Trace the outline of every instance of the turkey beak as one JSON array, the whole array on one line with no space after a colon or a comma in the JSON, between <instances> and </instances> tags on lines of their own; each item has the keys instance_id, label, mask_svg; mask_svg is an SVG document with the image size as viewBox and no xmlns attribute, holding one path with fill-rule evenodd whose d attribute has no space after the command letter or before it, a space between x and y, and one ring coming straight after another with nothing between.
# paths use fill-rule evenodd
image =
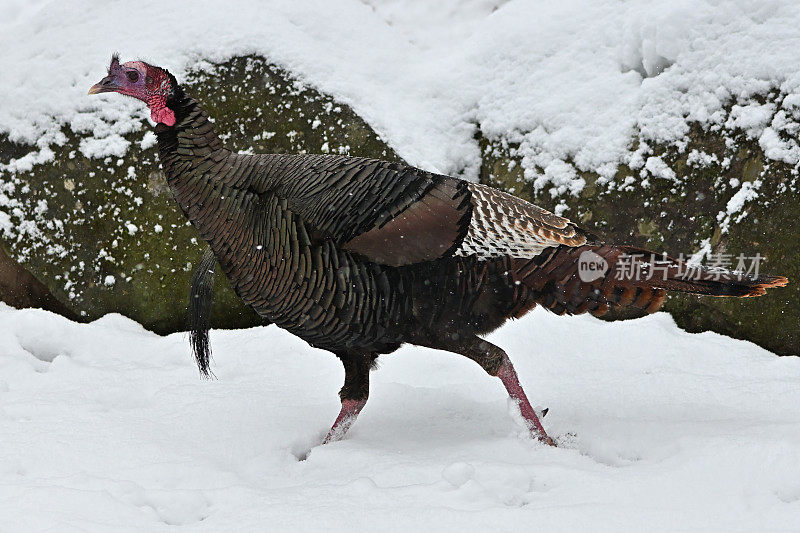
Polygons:
<instances>
[{"instance_id":1,"label":"turkey beak","mask_svg":"<svg viewBox=\"0 0 800 533\"><path fill-rule=\"evenodd\" d=\"M110 75L104 78L98 83L94 85L89 89L88 94L90 95L107 92L115 92L122 87L116 82L116 76Z\"/></svg>"}]
</instances>

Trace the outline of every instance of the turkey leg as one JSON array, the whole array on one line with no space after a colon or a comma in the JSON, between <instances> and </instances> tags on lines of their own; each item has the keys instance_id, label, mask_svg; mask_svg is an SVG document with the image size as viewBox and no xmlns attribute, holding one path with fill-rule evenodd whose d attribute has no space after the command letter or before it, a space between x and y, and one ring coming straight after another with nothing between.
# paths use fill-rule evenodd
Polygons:
<instances>
[{"instance_id":1,"label":"turkey leg","mask_svg":"<svg viewBox=\"0 0 800 533\"><path fill-rule=\"evenodd\" d=\"M555 446L555 442L547 435L539 418L530 403L519 381L517 374L509 357L501 348L481 338L475 336L464 340L454 341L447 341L442 344L428 346L461 354L478 363L488 374L500 378L509 395L518 407L532 438L549 445Z\"/></svg>"},{"instance_id":2,"label":"turkey leg","mask_svg":"<svg viewBox=\"0 0 800 533\"><path fill-rule=\"evenodd\" d=\"M342 406L340 412L331 428L323 441L323 444L336 441L341 440L355 421L359 413L366 403L366 399L362 400L354 400L342 399Z\"/></svg>"},{"instance_id":3,"label":"turkey leg","mask_svg":"<svg viewBox=\"0 0 800 533\"><path fill-rule=\"evenodd\" d=\"M345 372L345 381L340 393L341 402L342 406L340 412L326 436L322 444L341 440L355 421L367 402L369 391L369 372L375 357L374 355L337 354L344 364Z\"/></svg>"},{"instance_id":4,"label":"turkey leg","mask_svg":"<svg viewBox=\"0 0 800 533\"><path fill-rule=\"evenodd\" d=\"M520 383L516 372L509 358L506 356L497 374L508 392L510 397L515 401L526 424L529 430L531 437L551 446L555 446L553 439L547 435L539 419L529 401Z\"/></svg>"}]
</instances>

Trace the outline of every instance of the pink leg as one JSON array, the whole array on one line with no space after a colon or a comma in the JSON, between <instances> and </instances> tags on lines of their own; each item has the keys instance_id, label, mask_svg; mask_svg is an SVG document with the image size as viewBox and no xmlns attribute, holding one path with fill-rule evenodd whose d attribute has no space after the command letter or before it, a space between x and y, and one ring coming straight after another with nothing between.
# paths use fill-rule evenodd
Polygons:
<instances>
[{"instance_id":1,"label":"pink leg","mask_svg":"<svg viewBox=\"0 0 800 533\"><path fill-rule=\"evenodd\" d=\"M341 410L332 427L323 441L323 444L340 440L344 437L346 433L355 421L358 415L366 403L367 399L359 400L355 400L343 399Z\"/></svg>"},{"instance_id":2,"label":"pink leg","mask_svg":"<svg viewBox=\"0 0 800 533\"><path fill-rule=\"evenodd\" d=\"M555 446L555 442L546 433L539 419L531 405L520 383L516 372L510 360L506 356L497 374L507 390L510 396L517 404L529 430L532 438L536 439L551 446Z\"/></svg>"}]
</instances>

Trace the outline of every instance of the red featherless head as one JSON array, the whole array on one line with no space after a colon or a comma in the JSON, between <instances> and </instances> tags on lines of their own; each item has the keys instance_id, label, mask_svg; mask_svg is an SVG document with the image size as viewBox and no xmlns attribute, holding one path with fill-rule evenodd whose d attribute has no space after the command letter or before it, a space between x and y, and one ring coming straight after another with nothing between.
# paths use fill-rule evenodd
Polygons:
<instances>
[{"instance_id":1,"label":"red featherless head","mask_svg":"<svg viewBox=\"0 0 800 533\"><path fill-rule=\"evenodd\" d=\"M108 75L99 82L91 87L88 94L95 94L107 92L116 92L139 99L147 104L151 111L151 118L156 122L171 126L175 125L175 115L173 110L168 107L168 101L174 94L176 87L175 79L165 70L140 61L133 61L120 64L118 55L114 54L108 70Z\"/></svg>"}]
</instances>

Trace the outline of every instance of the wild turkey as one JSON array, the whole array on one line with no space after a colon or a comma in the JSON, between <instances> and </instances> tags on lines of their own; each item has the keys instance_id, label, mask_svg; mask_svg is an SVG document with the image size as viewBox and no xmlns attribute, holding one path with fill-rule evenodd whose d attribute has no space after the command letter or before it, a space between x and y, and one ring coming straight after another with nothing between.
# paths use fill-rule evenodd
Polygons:
<instances>
[{"instance_id":1,"label":"wild turkey","mask_svg":"<svg viewBox=\"0 0 800 533\"><path fill-rule=\"evenodd\" d=\"M606 244L569 221L496 189L400 164L371 159L329 155L242 155L226 150L199 103L186 94L168 71L137 61L121 64L114 55L107 76L88 93L117 92L146 101L156 125L160 159L176 201L209 246L192 286L193 346L201 373L209 374L207 328L211 273L216 259L241 298L264 317L315 346L331 351L342 361L345 371L341 411L324 442L341 438L364 406L369 392L369 373L378 354L390 353L407 343L460 353L481 365L488 374L499 377L520 409L532 437L552 444L520 385L512 363L503 350L481 338L511 318L520 317L539 304L556 313L602 315L612 308L632 306L651 313L660 307L668 290L719 296L756 296L788 282L784 277L747 277L726 271L704 269L688 270L683 262L663 257L656 263L649 252L627 246ZM580 276L579 265L584 259L603 268L592 276ZM615 274L625 262L643 275L625 277Z\"/></svg>"}]
</instances>

